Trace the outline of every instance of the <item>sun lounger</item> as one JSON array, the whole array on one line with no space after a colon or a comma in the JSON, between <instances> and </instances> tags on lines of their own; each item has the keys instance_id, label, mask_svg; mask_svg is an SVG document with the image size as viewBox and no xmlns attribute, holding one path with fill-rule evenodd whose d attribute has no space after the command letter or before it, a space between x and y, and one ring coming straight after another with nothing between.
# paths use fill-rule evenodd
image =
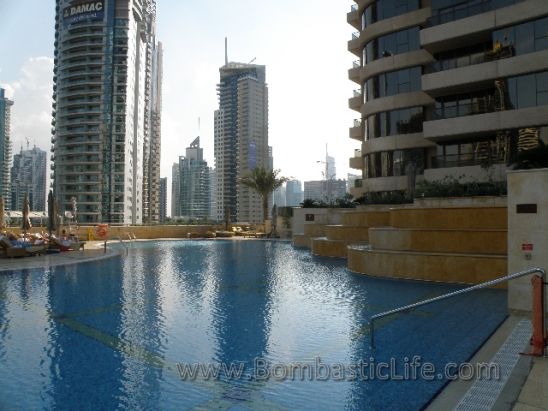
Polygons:
<instances>
[{"instance_id":1,"label":"sun lounger","mask_svg":"<svg viewBox=\"0 0 548 411\"><path fill-rule=\"evenodd\" d=\"M84 241L61 240L55 237L50 237L49 242L50 248L56 248L62 251L72 251L81 249L83 250L86 242Z\"/></svg>"},{"instance_id":2,"label":"sun lounger","mask_svg":"<svg viewBox=\"0 0 548 411\"><path fill-rule=\"evenodd\" d=\"M5 257L13 258L18 257L25 257L38 255L43 254L47 251L45 246L21 245L14 246L5 236L0 239L0 249Z\"/></svg>"}]
</instances>

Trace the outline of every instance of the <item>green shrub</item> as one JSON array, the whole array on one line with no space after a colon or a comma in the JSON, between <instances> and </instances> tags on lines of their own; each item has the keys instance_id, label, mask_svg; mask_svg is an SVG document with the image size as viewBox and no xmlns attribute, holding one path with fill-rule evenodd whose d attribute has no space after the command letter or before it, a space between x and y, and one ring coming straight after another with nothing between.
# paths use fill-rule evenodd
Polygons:
<instances>
[{"instance_id":1,"label":"green shrub","mask_svg":"<svg viewBox=\"0 0 548 411\"><path fill-rule=\"evenodd\" d=\"M442 181L422 182L418 183L415 192L415 198L444 197L461 197L484 196L499 196L507 194L507 187L506 182L496 182L492 181L486 182L474 182L464 183L460 182L460 178L450 177L445 177Z\"/></svg>"},{"instance_id":2,"label":"green shrub","mask_svg":"<svg viewBox=\"0 0 548 411\"><path fill-rule=\"evenodd\" d=\"M366 193L355 201L357 204L366 205L379 205L388 204L386 205L412 203L412 200L408 199L404 190L396 190L394 191L372 192Z\"/></svg>"}]
</instances>

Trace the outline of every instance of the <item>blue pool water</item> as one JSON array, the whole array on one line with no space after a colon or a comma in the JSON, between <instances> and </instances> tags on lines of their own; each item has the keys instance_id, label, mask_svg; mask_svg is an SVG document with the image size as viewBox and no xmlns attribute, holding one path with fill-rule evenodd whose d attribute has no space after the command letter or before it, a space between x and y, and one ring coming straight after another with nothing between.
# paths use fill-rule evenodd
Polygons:
<instances>
[{"instance_id":1,"label":"blue pool water","mask_svg":"<svg viewBox=\"0 0 548 411\"><path fill-rule=\"evenodd\" d=\"M375 352L369 347L368 319L372 314L459 288L455 286L375 279L347 272L343 260L319 259L285 242L252 241L169 241L136 244L127 255L99 262L34 270L0 273L0 409L151 409L312 409L414 410L423 408L445 383L445 379L396 381L338 379L336 364L352 365L373 360L377 363L395 358L399 368L408 359L416 355L442 369L447 362L465 362L506 317L506 297L503 291L486 290L422 308L378 323ZM283 368L278 368L277 378L264 379L258 370L275 369L280 364L320 364L328 365L334 374L324 381L295 378L283 378ZM182 364L242 365L243 375L236 377L181 379ZM254 368L256 358L263 360Z\"/></svg>"}]
</instances>

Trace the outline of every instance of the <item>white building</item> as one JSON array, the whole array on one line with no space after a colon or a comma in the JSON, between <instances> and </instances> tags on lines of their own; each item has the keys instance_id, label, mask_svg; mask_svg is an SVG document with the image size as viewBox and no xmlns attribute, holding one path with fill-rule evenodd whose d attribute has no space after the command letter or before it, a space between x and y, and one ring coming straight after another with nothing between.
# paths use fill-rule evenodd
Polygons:
<instances>
[{"instance_id":1,"label":"white building","mask_svg":"<svg viewBox=\"0 0 548 411\"><path fill-rule=\"evenodd\" d=\"M153 106L152 65L155 36L155 0L100 0L94 1L56 0L56 17L53 107L54 111L52 146L53 156L53 186L62 211L70 208L71 197L77 198L80 223L105 222L123 224L141 224L145 210L143 199L148 197L144 187L150 180L150 175L144 176L145 152L152 158L149 150L155 145L151 143L151 110Z\"/></svg>"}]
</instances>

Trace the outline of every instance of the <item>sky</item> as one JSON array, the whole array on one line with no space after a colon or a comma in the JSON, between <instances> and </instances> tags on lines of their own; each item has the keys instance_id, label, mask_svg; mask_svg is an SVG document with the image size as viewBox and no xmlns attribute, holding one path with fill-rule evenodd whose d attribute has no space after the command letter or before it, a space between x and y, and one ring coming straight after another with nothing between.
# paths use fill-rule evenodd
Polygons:
<instances>
[{"instance_id":1,"label":"sky","mask_svg":"<svg viewBox=\"0 0 548 411\"><path fill-rule=\"evenodd\" d=\"M224 63L224 38L228 36L228 56L230 61L265 65L269 94L269 143L273 148L275 168L281 169L281 175L296 178L302 181L320 179L325 166L317 161L325 160L326 143L330 155L336 158L337 178L346 178L348 172L358 173L348 168L348 160L360 143L348 137L348 130L357 114L348 108L348 100L356 86L347 77L355 57L347 49L347 42L354 30L345 20L353 2L349 0L282 0L270 1L232 0L205 0L199 1L157 0L157 37L164 45L161 176L168 176L168 188L171 181L171 166L199 134L208 165L213 166L213 113L218 107L216 86L219 81L219 69ZM54 25L54 0L0 0L0 87L6 88L15 103L12 109L12 136L14 153L28 142L50 152L51 128Z\"/></svg>"}]
</instances>

